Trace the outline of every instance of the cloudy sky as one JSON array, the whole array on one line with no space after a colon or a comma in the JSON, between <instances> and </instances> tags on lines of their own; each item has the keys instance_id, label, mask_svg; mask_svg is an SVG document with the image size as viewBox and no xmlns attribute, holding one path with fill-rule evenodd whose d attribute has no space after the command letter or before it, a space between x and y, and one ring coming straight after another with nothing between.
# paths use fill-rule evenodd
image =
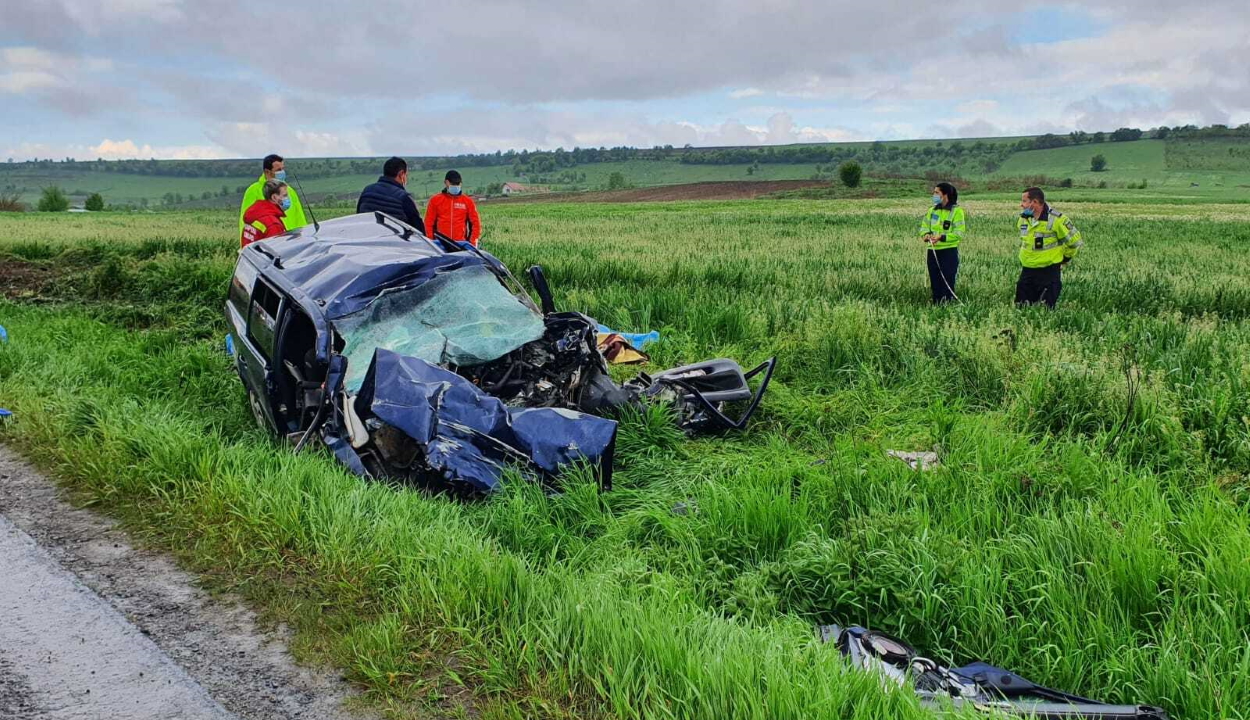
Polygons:
<instances>
[{"instance_id":1,"label":"cloudy sky","mask_svg":"<svg viewBox=\"0 0 1250 720\"><path fill-rule=\"evenodd\" d=\"M927 137L971 137L1250 121L1250 1L1220 0L1185 3L1150 0L1091 0L1081 3L735 0L581 2L521 0L227 2L223 0L0 0L0 158L254 157L273 151L292 156L430 154L583 146L722 145Z\"/></svg>"}]
</instances>

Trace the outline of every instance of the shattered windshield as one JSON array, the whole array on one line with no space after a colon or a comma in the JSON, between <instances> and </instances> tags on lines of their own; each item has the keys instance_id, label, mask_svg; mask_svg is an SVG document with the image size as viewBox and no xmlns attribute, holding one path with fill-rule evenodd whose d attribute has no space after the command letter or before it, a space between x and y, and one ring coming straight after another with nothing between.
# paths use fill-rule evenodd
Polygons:
<instances>
[{"instance_id":1,"label":"shattered windshield","mask_svg":"<svg viewBox=\"0 0 1250 720\"><path fill-rule=\"evenodd\" d=\"M359 390L376 348L382 348L438 365L472 366L494 360L544 335L543 318L510 293L486 267L476 266L442 274L416 287L382 294L363 310L335 320L334 325L345 341L343 354L348 360L346 389L353 394Z\"/></svg>"}]
</instances>

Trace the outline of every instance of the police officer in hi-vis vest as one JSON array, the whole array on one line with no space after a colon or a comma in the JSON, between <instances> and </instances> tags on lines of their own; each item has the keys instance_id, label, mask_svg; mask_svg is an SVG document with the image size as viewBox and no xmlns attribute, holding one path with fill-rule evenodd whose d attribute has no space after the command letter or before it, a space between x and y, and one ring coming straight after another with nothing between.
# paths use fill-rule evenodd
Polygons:
<instances>
[{"instance_id":1,"label":"police officer in hi-vis vest","mask_svg":"<svg viewBox=\"0 0 1250 720\"><path fill-rule=\"evenodd\" d=\"M1018 226L1020 240L1019 257L1022 269L1017 285L1015 301L1017 305L1044 303L1053 310L1060 294L1062 267L1073 259L1083 244L1082 235L1070 218L1059 212L1046 203L1043 190L1031 186L1022 193L1021 210Z\"/></svg>"},{"instance_id":2,"label":"police officer in hi-vis vest","mask_svg":"<svg viewBox=\"0 0 1250 720\"><path fill-rule=\"evenodd\" d=\"M934 186L932 200L933 206L921 220L919 231L922 240L929 246L926 253L933 304L938 304L957 299L955 287L960 260L958 247L966 232L966 216L963 208L958 205L958 191L951 183L942 182Z\"/></svg>"}]
</instances>

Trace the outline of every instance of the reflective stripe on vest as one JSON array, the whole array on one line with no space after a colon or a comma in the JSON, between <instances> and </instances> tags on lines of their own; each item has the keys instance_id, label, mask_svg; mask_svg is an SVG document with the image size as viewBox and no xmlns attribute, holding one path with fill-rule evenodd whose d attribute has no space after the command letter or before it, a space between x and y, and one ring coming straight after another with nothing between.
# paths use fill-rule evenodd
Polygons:
<instances>
[{"instance_id":1,"label":"reflective stripe on vest","mask_svg":"<svg viewBox=\"0 0 1250 720\"><path fill-rule=\"evenodd\" d=\"M1024 243L1024 248L1030 251L1039 252L1051 250L1064 244L1060 241L1056 241L1045 244L1040 247L1035 247L1029 243Z\"/></svg>"}]
</instances>

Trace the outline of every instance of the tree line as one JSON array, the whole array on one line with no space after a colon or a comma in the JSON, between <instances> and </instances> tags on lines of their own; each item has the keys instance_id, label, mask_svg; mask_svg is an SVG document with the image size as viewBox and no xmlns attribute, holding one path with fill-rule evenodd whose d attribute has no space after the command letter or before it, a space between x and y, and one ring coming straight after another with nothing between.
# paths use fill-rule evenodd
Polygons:
<instances>
[{"instance_id":1,"label":"tree line","mask_svg":"<svg viewBox=\"0 0 1250 720\"><path fill-rule=\"evenodd\" d=\"M678 160L682 164L703 165L807 164L836 166L850 160L878 166L908 167L941 163L975 167L991 173L1013 152L1109 142L1125 142L1144 138L1163 139L1250 138L1250 122L1233 128L1226 125L1159 127L1146 130L1124 127L1111 132L1051 134L1016 139L887 143L881 141L859 145L805 144L796 145L707 148L660 146L637 148L628 146L545 150L515 150L416 158L409 162L426 172L450 167L463 168L510 166L515 176L558 175L580 165L609 162ZM49 158L0 164L0 175L6 170L89 171L178 178L237 178L260 174L260 158L221 160L79 160L69 157L57 161ZM294 158L290 166L304 179L378 173L384 158Z\"/></svg>"}]
</instances>

